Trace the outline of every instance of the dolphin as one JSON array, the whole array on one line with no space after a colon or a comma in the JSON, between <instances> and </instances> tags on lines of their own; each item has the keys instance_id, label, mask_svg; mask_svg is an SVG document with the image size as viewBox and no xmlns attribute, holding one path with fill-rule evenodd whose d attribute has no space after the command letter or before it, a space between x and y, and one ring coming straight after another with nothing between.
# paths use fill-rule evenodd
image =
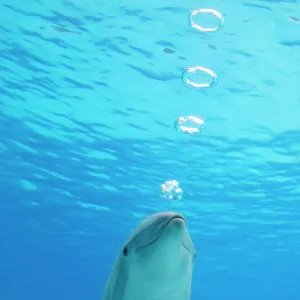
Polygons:
<instances>
[{"instance_id":1,"label":"dolphin","mask_svg":"<svg viewBox=\"0 0 300 300\"><path fill-rule=\"evenodd\" d=\"M191 285L194 261L196 256L196 252L191 238L187 229L184 217L180 214L172 212L159 212L147 218L134 230L125 243L116 260L105 287L103 300L189 300L191 292Z\"/></svg>"}]
</instances>

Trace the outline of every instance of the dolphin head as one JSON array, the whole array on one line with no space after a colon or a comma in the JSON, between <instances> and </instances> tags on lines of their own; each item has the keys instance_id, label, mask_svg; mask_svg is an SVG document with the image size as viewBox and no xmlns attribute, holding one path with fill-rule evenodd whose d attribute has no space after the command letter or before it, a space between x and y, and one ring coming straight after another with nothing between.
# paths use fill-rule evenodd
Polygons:
<instances>
[{"instance_id":1,"label":"dolphin head","mask_svg":"<svg viewBox=\"0 0 300 300\"><path fill-rule=\"evenodd\" d=\"M146 300L150 299L161 300L188 300L190 297L190 292L194 259L196 254L191 238L187 230L186 222L183 216L179 214L171 212L162 212L153 215L144 220L133 232L129 237L122 249L109 280L106 290L104 300Z\"/></svg>"}]
</instances>

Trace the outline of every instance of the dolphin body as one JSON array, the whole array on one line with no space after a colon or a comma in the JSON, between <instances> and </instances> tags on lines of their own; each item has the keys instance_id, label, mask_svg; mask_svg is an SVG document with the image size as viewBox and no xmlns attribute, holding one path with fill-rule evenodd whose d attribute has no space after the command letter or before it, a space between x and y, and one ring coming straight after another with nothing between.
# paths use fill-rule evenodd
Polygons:
<instances>
[{"instance_id":1,"label":"dolphin body","mask_svg":"<svg viewBox=\"0 0 300 300\"><path fill-rule=\"evenodd\" d=\"M190 298L193 267L196 252L190 236L187 230L185 220L183 216L179 214L171 212L162 212L153 215L147 218L132 232L119 255L114 265L109 277L105 288L103 300L189 300Z\"/></svg>"}]
</instances>

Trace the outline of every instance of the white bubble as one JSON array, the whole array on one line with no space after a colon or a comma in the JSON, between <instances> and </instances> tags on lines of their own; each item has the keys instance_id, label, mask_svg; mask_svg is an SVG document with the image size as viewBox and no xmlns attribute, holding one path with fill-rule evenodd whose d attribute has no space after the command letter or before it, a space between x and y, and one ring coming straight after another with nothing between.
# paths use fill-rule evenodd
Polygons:
<instances>
[{"instance_id":1,"label":"white bubble","mask_svg":"<svg viewBox=\"0 0 300 300\"><path fill-rule=\"evenodd\" d=\"M190 14L190 18L189 18L191 26L196 29L203 32L214 32L219 30L224 24L224 20L222 14L215 10L207 8L203 8L201 9L193 10ZM196 15L204 15L202 16L208 15L212 15L217 18L218 23L217 24L216 26L212 27L205 27L201 26L194 21L193 19L194 19Z\"/></svg>"},{"instance_id":2,"label":"white bubble","mask_svg":"<svg viewBox=\"0 0 300 300\"><path fill-rule=\"evenodd\" d=\"M180 186L179 185L178 181L174 180L166 181L166 182L160 186L160 197L164 199L173 200L178 200L182 199L183 193L182 189L178 187Z\"/></svg>"},{"instance_id":3,"label":"white bubble","mask_svg":"<svg viewBox=\"0 0 300 300\"><path fill-rule=\"evenodd\" d=\"M207 88L212 87L216 85L218 81L218 78L216 74L211 70L207 68L200 66L195 66L186 69L183 74L183 82L187 85L191 87L200 88ZM194 74L194 76L205 75L209 75L210 77L210 81L208 82L197 82L193 81L188 77L192 77Z\"/></svg>"},{"instance_id":4,"label":"white bubble","mask_svg":"<svg viewBox=\"0 0 300 300\"><path fill-rule=\"evenodd\" d=\"M177 129L176 130L183 133L192 134L200 133L202 129L202 125L204 124L204 121L199 118L192 116L186 116L182 117L178 117L175 121L173 126Z\"/></svg>"}]
</instances>

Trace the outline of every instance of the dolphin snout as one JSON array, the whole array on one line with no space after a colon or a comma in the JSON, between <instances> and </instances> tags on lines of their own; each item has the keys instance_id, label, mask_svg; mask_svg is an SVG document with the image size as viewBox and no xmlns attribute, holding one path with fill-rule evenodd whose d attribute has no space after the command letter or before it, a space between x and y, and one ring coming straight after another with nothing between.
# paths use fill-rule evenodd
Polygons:
<instances>
[{"instance_id":1,"label":"dolphin snout","mask_svg":"<svg viewBox=\"0 0 300 300\"><path fill-rule=\"evenodd\" d=\"M175 219L181 220L185 222L185 220L184 216L178 213L174 213L171 217L170 219L171 221Z\"/></svg>"}]
</instances>

